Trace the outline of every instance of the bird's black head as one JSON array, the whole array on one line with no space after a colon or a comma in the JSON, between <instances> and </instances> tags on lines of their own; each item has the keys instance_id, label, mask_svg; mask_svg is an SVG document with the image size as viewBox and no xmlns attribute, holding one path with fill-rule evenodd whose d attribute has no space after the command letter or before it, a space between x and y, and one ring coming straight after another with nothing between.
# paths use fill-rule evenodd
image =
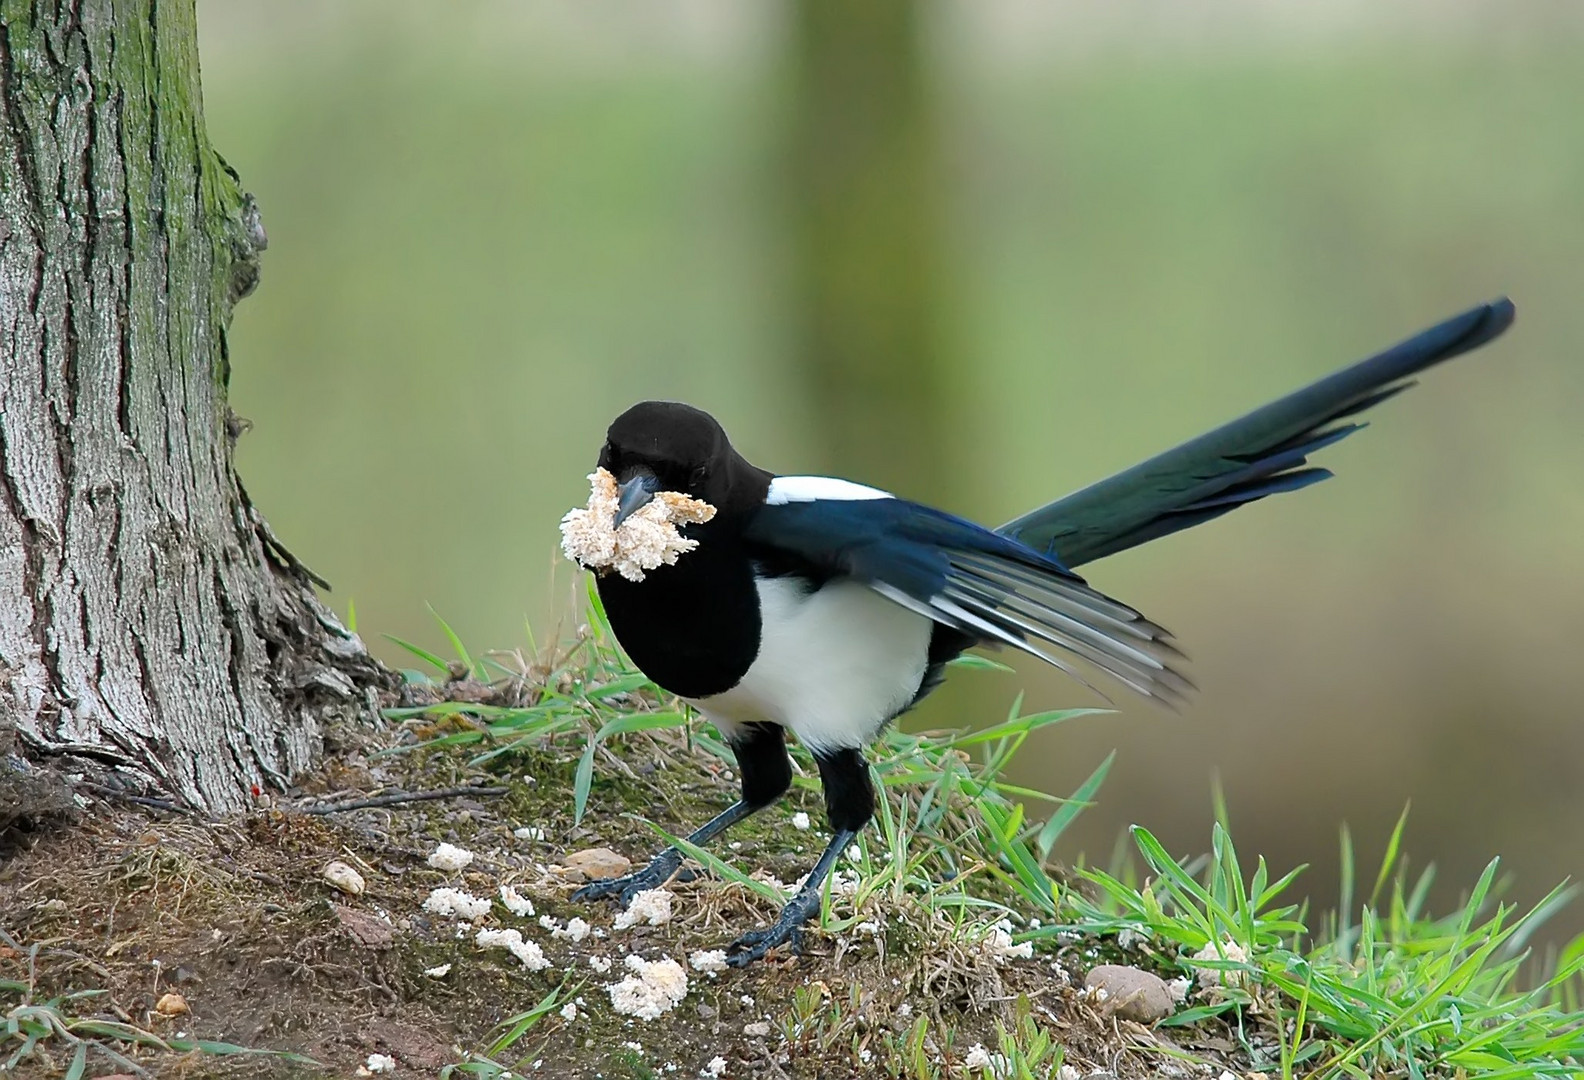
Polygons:
<instances>
[{"instance_id":1,"label":"bird's black head","mask_svg":"<svg viewBox=\"0 0 1584 1080\"><path fill-rule=\"evenodd\" d=\"M621 490L618 522L643 505L658 491L677 491L724 509L750 495L741 488L749 473L758 473L737 454L720 424L706 412L679 402L646 401L633 406L612 421L597 463L614 476Z\"/></svg>"}]
</instances>

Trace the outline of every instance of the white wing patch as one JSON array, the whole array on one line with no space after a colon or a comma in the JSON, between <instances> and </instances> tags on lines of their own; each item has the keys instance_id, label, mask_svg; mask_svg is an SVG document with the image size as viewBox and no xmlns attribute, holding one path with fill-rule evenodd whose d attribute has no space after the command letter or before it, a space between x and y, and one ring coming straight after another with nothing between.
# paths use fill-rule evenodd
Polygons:
<instances>
[{"instance_id":1,"label":"white wing patch","mask_svg":"<svg viewBox=\"0 0 1584 1080\"><path fill-rule=\"evenodd\" d=\"M891 493L839 478L819 476L779 476L772 479L766 499L766 505L782 505L793 502L810 502L820 500L841 500L845 501L893 498Z\"/></svg>"}]
</instances>

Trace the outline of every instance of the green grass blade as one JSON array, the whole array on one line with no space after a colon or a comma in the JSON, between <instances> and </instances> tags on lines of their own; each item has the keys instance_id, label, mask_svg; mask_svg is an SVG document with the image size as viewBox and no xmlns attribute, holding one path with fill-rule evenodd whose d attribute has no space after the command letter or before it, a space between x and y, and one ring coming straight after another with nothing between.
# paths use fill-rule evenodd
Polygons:
<instances>
[{"instance_id":1,"label":"green grass blade","mask_svg":"<svg viewBox=\"0 0 1584 1080\"><path fill-rule=\"evenodd\" d=\"M384 633L383 637L415 656L437 668L444 676L449 677L451 672L448 663L436 655L411 642L389 633Z\"/></svg>"},{"instance_id":2,"label":"green grass blade","mask_svg":"<svg viewBox=\"0 0 1584 1080\"><path fill-rule=\"evenodd\" d=\"M612 736L686 724L686 716L675 712L625 714L607 722L587 741L574 776L574 823L580 823L585 811L591 787L595 753L604 741Z\"/></svg>"},{"instance_id":3,"label":"green grass blade","mask_svg":"<svg viewBox=\"0 0 1584 1080\"><path fill-rule=\"evenodd\" d=\"M1369 902L1372 907L1378 903L1382 890L1398 860L1401 840L1412 803L1405 805L1390 836L1375 882L1371 891Z\"/></svg>"},{"instance_id":4,"label":"green grass blade","mask_svg":"<svg viewBox=\"0 0 1584 1080\"><path fill-rule=\"evenodd\" d=\"M717 856L683 838L675 836L651 822L644 821L646 825L667 843L681 851L711 872L725 879L733 882L778 905L785 904L787 896L771 884L753 879Z\"/></svg>"},{"instance_id":5,"label":"green grass blade","mask_svg":"<svg viewBox=\"0 0 1584 1080\"><path fill-rule=\"evenodd\" d=\"M1050 851L1066 830L1086 808L1093 805L1094 797L1106 778L1117 756L1114 749L1061 806L1056 809L1040 831L1036 840L1036 848L1042 862L1048 860Z\"/></svg>"},{"instance_id":6,"label":"green grass blade","mask_svg":"<svg viewBox=\"0 0 1584 1080\"><path fill-rule=\"evenodd\" d=\"M439 624L466 672L471 676L478 673L475 663L460 638L444 618L439 615L432 605L427 605L430 613Z\"/></svg>"},{"instance_id":7,"label":"green grass blade","mask_svg":"<svg viewBox=\"0 0 1584 1080\"><path fill-rule=\"evenodd\" d=\"M491 1056L497 1055L514 1045L520 1039L533 1027L535 1023L554 1008L562 995L562 987L558 986L553 988L530 1009L503 1022L500 1026L508 1030L492 1045L489 1052Z\"/></svg>"}]
</instances>

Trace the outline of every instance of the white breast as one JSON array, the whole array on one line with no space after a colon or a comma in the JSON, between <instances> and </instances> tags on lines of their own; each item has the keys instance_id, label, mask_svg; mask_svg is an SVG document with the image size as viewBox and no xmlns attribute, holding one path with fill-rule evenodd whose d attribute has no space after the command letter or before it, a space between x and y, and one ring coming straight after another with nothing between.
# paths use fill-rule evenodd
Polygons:
<instances>
[{"instance_id":1,"label":"white breast","mask_svg":"<svg viewBox=\"0 0 1584 1080\"><path fill-rule=\"evenodd\" d=\"M835 580L811 593L798 578L761 578L757 583L762 619L761 644L758 655L742 680L729 691L691 702L730 739L736 726L762 720L788 728L811 750L863 747L912 700L924 676L932 621L887 600L857 581Z\"/></svg>"}]
</instances>

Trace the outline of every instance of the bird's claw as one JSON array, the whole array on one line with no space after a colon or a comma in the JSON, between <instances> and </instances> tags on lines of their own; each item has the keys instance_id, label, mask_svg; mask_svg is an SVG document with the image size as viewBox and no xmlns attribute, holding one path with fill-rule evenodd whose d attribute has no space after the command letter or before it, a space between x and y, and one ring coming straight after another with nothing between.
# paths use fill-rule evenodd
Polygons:
<instances>
[{"instance_id":1,"label":"bird's claw","mask_svg":"<svg viewBox=\"0 0 1584 1080\"><path fill-rule=\"evenodd\" d=\"M783 944L790 943L794 955L801 955L803 939L802 929L799 925L784 926L778 925L745 933L728 946L726 963L737 968L742 968L755 961L764 958L770 951Z\"/></svg>"},{"instance_id":2,"label":"bird's claw","mask_svg":"<svg viewBox=\"0 0 1584 1080\"><path fill-rule=\"evenodd\" d=\"M593 901L614 896L624 910L639 892L658 887L670 878L677 868L658 858L643 869L620 877L594 880L586 884L573 893L571 899L575 902Z\"/></svg>"},{"instance_id":3,"label":"bird's claw","mask_svg":"<svg viewBox=\"0 0 1584 1080\"><path fill-rule=\"evenodd\" d=\"M807 906L795 899L784 907L779 917L771 926L746 932L728 946L726 963L740 969L756 960L764 958L770 951L784 944L790 944L794 954L801 955L803 940L802 924L811 917L818 904Z\"/></svg>"}]
</instances>

